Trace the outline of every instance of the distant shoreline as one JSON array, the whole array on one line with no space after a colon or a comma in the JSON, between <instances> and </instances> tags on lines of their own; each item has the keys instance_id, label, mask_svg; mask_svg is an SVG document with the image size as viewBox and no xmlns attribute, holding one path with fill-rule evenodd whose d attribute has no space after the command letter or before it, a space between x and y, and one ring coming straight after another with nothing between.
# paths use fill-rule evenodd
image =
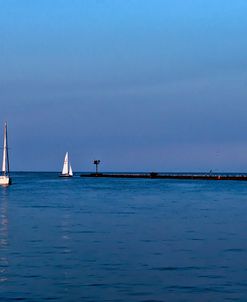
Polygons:
<instances>
[{"instance_id":1,"label":"distant shoreline","mask_svg":"<svg viewBox=\"0 0 247 302\"><path fill-rule=\"evenodd\" d=\"M74 172L74 176L85 178L114 178L137 179L160 179L195 180L224 180L243 181L247 181L247 173L233 172L221 172L217 173L209 172L103 172L99 173L85 172ZM14 171L10 174L22 174L28 173L37 174L41 173L42 174L53 174L60 175L60 171Z\"/></svg>"}]
</instances>

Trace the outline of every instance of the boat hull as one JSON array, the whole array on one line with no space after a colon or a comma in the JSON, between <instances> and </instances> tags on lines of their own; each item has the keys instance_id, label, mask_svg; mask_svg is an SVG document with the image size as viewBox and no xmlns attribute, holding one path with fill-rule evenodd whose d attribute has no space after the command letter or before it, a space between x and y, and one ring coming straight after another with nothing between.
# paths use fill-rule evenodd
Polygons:
<instances>
[{"instance_id":1,"label":"boat hull","mask_svg":"<svg viewBox=\"0 0 247 302\"><path fill-rule=\"evenodd\" d=\"M65 174L60 174L59 177L64 178L71 178L72 176L73 175Z\"/></svg>"},{"instance_id":2,"label":"boat hull","mask_svg":"<svg viewBox=\"0 0 247 302\"><path fill-rule=\"evenodd\" d=\"M0 185L7 186L11 184L11 180L9 176L0 176Z\"/></svg>"}]
</instances>

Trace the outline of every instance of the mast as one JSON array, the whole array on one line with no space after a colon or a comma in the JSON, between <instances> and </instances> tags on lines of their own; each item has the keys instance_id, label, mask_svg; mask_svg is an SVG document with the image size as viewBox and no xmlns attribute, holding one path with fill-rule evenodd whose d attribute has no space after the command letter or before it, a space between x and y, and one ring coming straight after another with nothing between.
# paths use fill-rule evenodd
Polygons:
<instances>
[{"instance_id":1,"label":"mast","mask_svg":"<svg viewBox=\"0 0 247 302\"><path fill-rule=\"evenodd\" d=\"M9 176L10 171L9 156L8 142L7 129L7 121L6 124L6 149L7 163L7 172Z\"/></svg>"}]
</instances>

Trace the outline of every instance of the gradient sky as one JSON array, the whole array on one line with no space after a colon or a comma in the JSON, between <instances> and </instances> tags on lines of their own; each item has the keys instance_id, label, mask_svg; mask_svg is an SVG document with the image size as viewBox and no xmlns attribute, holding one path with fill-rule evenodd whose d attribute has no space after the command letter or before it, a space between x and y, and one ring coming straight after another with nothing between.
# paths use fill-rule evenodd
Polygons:
<instances>
[{"instance_id":1,"label":"gradient sky","mask_svg":"<svg viewBox=\"0 0 247 302\"><path fill-rule=\"evenodd\" d=\"M78 171L89 171L93 169L92 160L98 158L102 160L101 171L210 171L247 171L247 0L71 0L0 0L0 123L9 120L9 140L12 170L61 170L65 150L70 152L73 168Z\"/></svg>"}]
</instances>

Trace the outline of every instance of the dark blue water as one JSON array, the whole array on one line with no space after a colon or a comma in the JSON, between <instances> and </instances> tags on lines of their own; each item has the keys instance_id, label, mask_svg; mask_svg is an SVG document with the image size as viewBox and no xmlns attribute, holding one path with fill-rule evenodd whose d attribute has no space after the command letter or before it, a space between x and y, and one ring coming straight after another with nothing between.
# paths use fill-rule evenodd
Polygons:
<instances>
[{"instance_id":1,"label":"dark blue water","mask_svg":"<svg viewBox=\"0 0 247 302\"><path fill-rule=\"evenodd\" d=\"M205 181L138 179L95 179L85 178L61 179L52 173L19 173L14 175L14 184L7 188L0 188L0 301L146 301L247 301L247 183L234 181Z\"/></svg>"}]
</instances>

